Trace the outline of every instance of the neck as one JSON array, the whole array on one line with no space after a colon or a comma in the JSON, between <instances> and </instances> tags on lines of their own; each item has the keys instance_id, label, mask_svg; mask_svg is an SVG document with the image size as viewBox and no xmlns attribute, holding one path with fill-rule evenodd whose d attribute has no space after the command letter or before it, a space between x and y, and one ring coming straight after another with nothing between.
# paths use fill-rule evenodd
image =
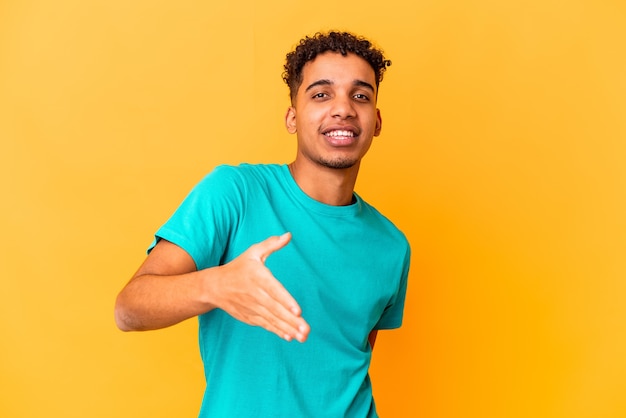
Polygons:
<instances>
[{"instance_id":1,"label":"neck","mask_svg":"<svg viewBox=\"0 0 626 418\"><path fill-rule=\"evenodd\" d=\"M353 193L359 168L358 162L352 167L344 169L336 169L310 164L304 164L300 161L296 160L289 165L290 172L298 185L307 195L313 199L325 204L335 206L343 206L353 204Z\"/></svg>"}]
</instances>

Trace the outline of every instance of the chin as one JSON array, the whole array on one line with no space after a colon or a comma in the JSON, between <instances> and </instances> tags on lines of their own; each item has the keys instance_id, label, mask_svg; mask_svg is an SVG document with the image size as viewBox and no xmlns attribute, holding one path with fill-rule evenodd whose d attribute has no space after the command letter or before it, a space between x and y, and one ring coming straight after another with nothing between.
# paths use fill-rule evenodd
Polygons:
<instances>
[{"instance_id":1,"label":"chin","mask_svg":"<svg viewBox=\"0 0 626 418\"><path fill-rule=\"evenodd\" d=\"M346 169L354 167L357 163L357 161L352 159L333 159L331 160L321 159L317 162L322 166L333 169Z\"/></svg>"}]
</instances>

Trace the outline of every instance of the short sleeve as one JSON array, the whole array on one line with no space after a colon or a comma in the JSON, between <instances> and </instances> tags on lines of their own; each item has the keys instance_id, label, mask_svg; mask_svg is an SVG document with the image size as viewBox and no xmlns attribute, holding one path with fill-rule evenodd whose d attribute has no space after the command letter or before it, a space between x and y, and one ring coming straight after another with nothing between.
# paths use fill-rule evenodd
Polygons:
<instances>
[{"instance_id":1,"label":"short sleeve","mask_svg":"<svg viewBox=\"0 0 626 418\"><path fill-rule=\"evenodd\" d=\"M244 211L245 184L234 166L218 166L195 186L168 220L156 233L154 241L148 252L152 249L161 238L173 243L185 250L193 259L198 270L219 265L223 255L227 248L230 237L239 224Z\"/></svg>"}]
</instances>

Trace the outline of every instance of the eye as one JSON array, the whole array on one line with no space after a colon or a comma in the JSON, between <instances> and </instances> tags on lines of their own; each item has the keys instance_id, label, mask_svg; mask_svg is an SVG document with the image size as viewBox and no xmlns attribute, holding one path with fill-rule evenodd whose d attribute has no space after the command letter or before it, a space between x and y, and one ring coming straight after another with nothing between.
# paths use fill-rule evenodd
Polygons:
<instances>
[{"instance_id":1,"label":"eye","mask_svg":"<svg viewBox=\"0 0 626 418\"><path fill-rule=\"evenodd\" d=\"M369 101L369 96L368 96L365 94L359 93L354 95L354 98L360 101Z\"/></svg>"},{"instance_id":2,"label":"eye","mask_svg":"<svg viewBox=\"0 0 626 418\"><path fill-rule=\"evenodd\" d=\"M326 93L320 92L315 94L311 97L314 99L322 99L329 96Z\"/></svg>"}]
</instances>

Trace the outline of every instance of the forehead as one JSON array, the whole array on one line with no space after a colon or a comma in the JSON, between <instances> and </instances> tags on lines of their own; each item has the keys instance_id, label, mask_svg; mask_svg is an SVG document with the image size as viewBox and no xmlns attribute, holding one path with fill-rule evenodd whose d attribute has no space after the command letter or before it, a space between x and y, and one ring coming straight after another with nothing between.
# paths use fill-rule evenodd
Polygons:
<instances>
[{"instance_id":1,"label":"forehead","mask_svg":"<svg viewBox=\"0 0 626 418\"><path fill-rule=\"evenodd\" d=\"M355 54L349 53L345 56L339 53L331 52L326 52L319 55L313 60L306 63L303 68L302 73L302 82L300 87L306 89L310 84L320 80L327 80L335 84L340 84L345 83L352 84L356 81L363 81L370 84L375 87L376 83L375 74L373 69L367 61Z\"/></svg>"}]
</instances>

